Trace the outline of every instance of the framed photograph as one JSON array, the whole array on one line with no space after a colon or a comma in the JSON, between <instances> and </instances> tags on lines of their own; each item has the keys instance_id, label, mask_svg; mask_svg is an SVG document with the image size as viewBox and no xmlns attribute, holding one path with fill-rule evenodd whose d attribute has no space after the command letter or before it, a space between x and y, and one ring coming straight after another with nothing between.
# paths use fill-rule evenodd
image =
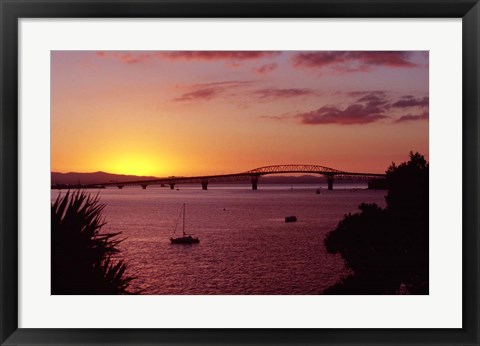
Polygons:
<instances>
[{"instance_id":1,"label":"framed photograph","mask_svg":"<svg viewBox=\"0 0 480 346\"><path fill-rule=\"evenodd\" d=\"M479 1L430 0L416 3L392 1L174 1L2 1L1 178L1 302L0 339L2 345L53 344L253 344L431 344L478 345L478 242L479 57Z\"/></svg>"}]
</instances>

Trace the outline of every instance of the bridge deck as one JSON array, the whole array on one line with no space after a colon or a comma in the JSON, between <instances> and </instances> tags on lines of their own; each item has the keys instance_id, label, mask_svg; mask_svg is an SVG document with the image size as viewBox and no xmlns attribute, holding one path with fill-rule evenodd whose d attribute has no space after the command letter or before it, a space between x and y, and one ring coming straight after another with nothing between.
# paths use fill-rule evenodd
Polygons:
<instances>
[{"instance_id":1,"label":"bridge deck","mask_svg":"<svg viewBox=\"0 0 480 346\"><path fill-rule=\"evenodd\" d=\"M317 174L325 176L332 181L333 177L340 177L344 178L353 177L359 177L370 178L385 177L385 174L372 173L352 172L341 171L327 167L315 165L278 165L276 166L267 166L240 173L215 175L183 177L178 177L174 176L162 178L147 180L108 182L96 184L82 185L77 185L76 188L88 188L114 186L120 187L136 185L144 187L151 185L156 185L160 184L169 185L173 185L183 183L200 183L205 188L208 183L222 183L246 181L258 182L258 178L265 175L278 174L304 173Z\"/></svg>"}]
</instances>

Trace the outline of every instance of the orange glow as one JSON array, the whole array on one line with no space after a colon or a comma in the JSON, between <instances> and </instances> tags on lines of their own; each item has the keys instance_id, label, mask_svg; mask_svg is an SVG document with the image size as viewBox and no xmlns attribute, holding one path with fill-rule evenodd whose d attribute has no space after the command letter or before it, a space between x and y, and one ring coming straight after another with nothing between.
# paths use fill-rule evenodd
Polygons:
<instances>
[{"instance_id":1,"label":"orange glow","mask_svg":"<svg viewBox=\"0 0 480 346\"><path fill-rule=\"evenodd\" d=\"M152 157L143 156L145 157L121 155L121 157L111 159L106 161L106 169L121 174L152 176L158 174L162 171L159 167L157 162L154 161Z\"/></svg>"}]
</instances>

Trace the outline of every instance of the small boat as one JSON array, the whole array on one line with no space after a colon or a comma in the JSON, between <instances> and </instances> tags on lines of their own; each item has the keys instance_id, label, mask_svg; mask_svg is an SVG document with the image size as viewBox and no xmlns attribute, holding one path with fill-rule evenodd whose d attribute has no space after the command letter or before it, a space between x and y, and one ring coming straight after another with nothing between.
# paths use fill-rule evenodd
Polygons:
<instances>
[{"instance_id":1,"label":"small boat","mask_svg":"<svg viewBox=\"0 0 480 346\"><path fill-rule=\"evenodd\" d=\"M196 244L200 242L199 238L196 238L191 235L186 234L185 231L185 204L183 204L183 220L182 237L173 238L170 238L171 243L174 244ZM176 231L176 226L175 229Z\"/></svg>"},{"instance_id":2,"label":"small boat","mask_svg":"<svg viewBox=\"0 0 480 346\"><path fill-rule=\"evenodd\" d=\"M285 218L285 222L295 222L297 221L297 217L295 216L288 216L286 217Z\"/></svg>"}]
</instances>

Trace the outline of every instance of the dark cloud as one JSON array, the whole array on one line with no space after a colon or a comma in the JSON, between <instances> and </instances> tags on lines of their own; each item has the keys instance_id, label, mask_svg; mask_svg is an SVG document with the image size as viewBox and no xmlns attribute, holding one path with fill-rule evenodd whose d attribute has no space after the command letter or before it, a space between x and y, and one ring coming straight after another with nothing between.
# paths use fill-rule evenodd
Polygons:
<instances>
[{"instance_id":1,"label":"dark cloud","mask_svg":"<svg viewBox=\"0 0 480 346\"><path fill-rule=\"evenodd\" d=\"M330 106L324 106L314 111L303 113L296 116L302 119L301 120L303 124L315 125L320 124L340 124L344 125L353 124L365 124L374 122L386 118L386 116L382 113L373 112L365 106L360 104L355 104L347 107L346 109L342 110L338 108Z\"/></svg>"},{"instance_id":2,"label":"dark cloud","mask_svg":"<svg viewBox=\"0 0 480 346\"><path fill-rule=\"evenodd\" d=\"M233 80L229 81L224 81L214 82L202 83L192 84L187 87L196 88L203 88L207 87L220 88L237 88L247 86L255 83L255 81L251 80Z\"/></svg>"},{"instance_id":3,"label":"dark cloud","mask_svg":"<svg viewBox=\"0 0 480 346\"><path fill-rule=\"evenodd\" d=\"M295 54L293 58L293 66L297 67L318 68L331 67L339 72L360 72L369 70L372 67L378 67L382 66L386 67L405 68L417 66L410 60L411 52L399 51L328 51L326 52L303 52Z\"/></svg>"},{"instance_id":4,"label":"dark cloud","mask_svg":"<svg viewBox=\"0 0 480 346\"><path fill-rule=\"evenodd\" d=\"M429 118L429 114L428 112L424 112L424 113L417 115L410 115L412 114L402 116L396 120L394 121L397 123L405 122L409 121L428 120Z\"/></svg>"},{"instance_id":5,"label":"dark cloud","mask_svg":"<svg viewBox=\"0 0 480 346\"><path fill-rule=\"evenodd\" d=\"M253 60L274 57L282 53L280 52L264 51L182 51L144 52L125 52L105 51L101 51L96 53L97 56L102 58L111 57L116 58L125 63L141 63L152 59L175 60L193 61L197 60L204 61L238 61Z\"/></svg>"},{"instance_id":6,"label":"dark cloud","mask_svg":"<svg viewBox=\"0 0 480 346\"><path fill-rule=\"evenodd\" d=\"M376 122L385 119L389 119L394 123L399 123L408 121L429 120L428 108L425 112L425 110L428 105L428 97L420 98L416 98L411 95L405 95L395 102L392 103L391 97L385 91L352 91L345 94L353 99L351 103L346 105L326 105L314 110L293 115L269 116L263 116L263 118L282 120L289 118L295 118L300 119L301 123L308 125L337 124L343 125L366 124ZM263 97L275 97L275 95L287 97L314 94L310 89L262 89L255 92L261 95L266 95ZM419 114L409 114L398 117L392 117L389 112L393 110L393 107L399 108L406 107L417 107L421 113ZM279 90L283 91L281 94Z\"/></svg>"},{"instance_id":7,"label":"dark cloud","mask_svg":"<svg viewBox=\"0 0 480 346\"><path fill-rule=\"evenodd\" d=\"M301 123L310 125L329 124L339 124L343 125L358 124L365 124L375 122L387 118L386 112L388 107L388 101L380 96L373 93L366 95L344 108L337 106L324 106L313 111L297 114L296 117L301 119Z\"/></svg>"},{"instance_id":8,"label":"dark cloud","mask_svg":"<svg viewBox=\"0 0 480 346\"><path fill-rule=\"evenodd\" d=\"M368 103L371 107L377 106L388 107L388 105L389 101L385 98L385 94L370 93L358 99L357 102L364 103Z\"/></svg>"},{"instance_id":9,"label":"dark cloud","mask_svg":"<svg viewBox=\"0 0 480 346\"><path fill-rule=\"evenodd\" d=\"M423 98L417 99L410 95L408 95L403 97L399 100L392 104L392 107L404 108L409 107L428 107L429 103L429 97L425 97Z\"/></svg>"},{"instance_id":10,"label":"dark cloud","mask_svg":"<svg viewBox=\"0 0 480 346\"><path fill-rule=\"evenodd\" d=\"M350 97L358 97L366 95L374 95L386 97L386 93L383 91L375 90L373 91L354 91L346 92L346 95ZM337 92L337 94L343 94L343 92Z\"/></svg>"},{"instance_id":11,"label":"dark cloud","mask_svg":"<svg viewBox=\"0 0 480 346\"><path fill-rule=\"evenodd\" d=\"M351 124L365 124L375 122L387 118L387 112L389 108L389 101L386 96L385 92L378 91L364 92L358 92L351 92L349 96L357 96L356 100L347 106L335 105L329 105L323 106L315 110L296 114L297 115L265 116L261 117L264 118L282 120L289 118L295 118L300 119L301 123L309 125L334 124L348 125ZM288 97L315 94L311 89L262 89L255 92L268 97Z\"/></svg>"},{"instance_id":12,"label":"dark cloud","mask_svg":"<svg viewBox=\"0 0 480 346\"><path fill-rule=\"evenodd\" d=\"M146 53L116 52L105 52L99 51L101 52L96 52L96 55L101 58L105 58L112 57L117 59L124 63L129 64L135 64L144 62L150 60L152 56L150 53Z\"/></svg>"},{"instance_id":13,"label":"dark cloud","mask_svg":"<svg viewBox=\"0 0 480 346\"><path fill-rule=\"evenodd\" d=\"M260 74L264 74L269 73L277 69L278 68L278 64L276 63L271 63L263 65L255 70L256 73Z\"/></svg>"},{"instance_id":14,"label":"dark cloud","mask_svg":"<svg viewBox=\"0 0 480 346\"><path fill-rule=\"evenodd\" d=\"M176 101L183 101L204 100L209 100L213 98L219 94L219 90L212 88L209 88L205 89L199 89L191 92L185 93L179 97L174 99Z\"/></svg>"},{"instance_id":15,"label":"dark cloud","mask_svg":"<svg viewBox=\"0 0 480 346\"><path fill-rule=\"evenodd\" d=\"M209 61L216 60L233 60L237 61L242 60L252 60L264 58L268 58L276 56L282 53L281 52L263 51L177 51L173 52L164 52L158 53L169 59L194 60L205 60Z\"/></svg>"},{"instance_id":16,"label":"dark cloud","mask_svg":"<svg viewBox=\"0 0 480 346\"><path fill-rule=\"evenodd\" d=\"M196 100L207 101L217 97L229 91L248 86L255 81L222 81L220 82L200 83L187 86L187 88L191 90L187 92L174 99L174 101L182 102L187 101L194 101Z\"/></svg>"},{"instance_id":17,"label":"dark cloud","mask_svg":"<svg viewBox=\"0 0 480 346\"><path fill-rule=\"evenodd\" d=\"M280 120L284 120L292 118L290 114L282 114L280 115L264 115L259 117L262 118L267 119Z\"/></svg>"},{"instance_id":18,"label":"dark cloud","mask_svg":"<svg viewBox=\"0 0 480 346\"><path fill-rule=\"evenodd\" d=\"M267 88L263 89L255 90L254 94L258 96L261 99L282 99L296 97L305 96L315 94L311 89L303 88L283 88L285 89L277 88Z\"/></svg>"}]
</instances>

